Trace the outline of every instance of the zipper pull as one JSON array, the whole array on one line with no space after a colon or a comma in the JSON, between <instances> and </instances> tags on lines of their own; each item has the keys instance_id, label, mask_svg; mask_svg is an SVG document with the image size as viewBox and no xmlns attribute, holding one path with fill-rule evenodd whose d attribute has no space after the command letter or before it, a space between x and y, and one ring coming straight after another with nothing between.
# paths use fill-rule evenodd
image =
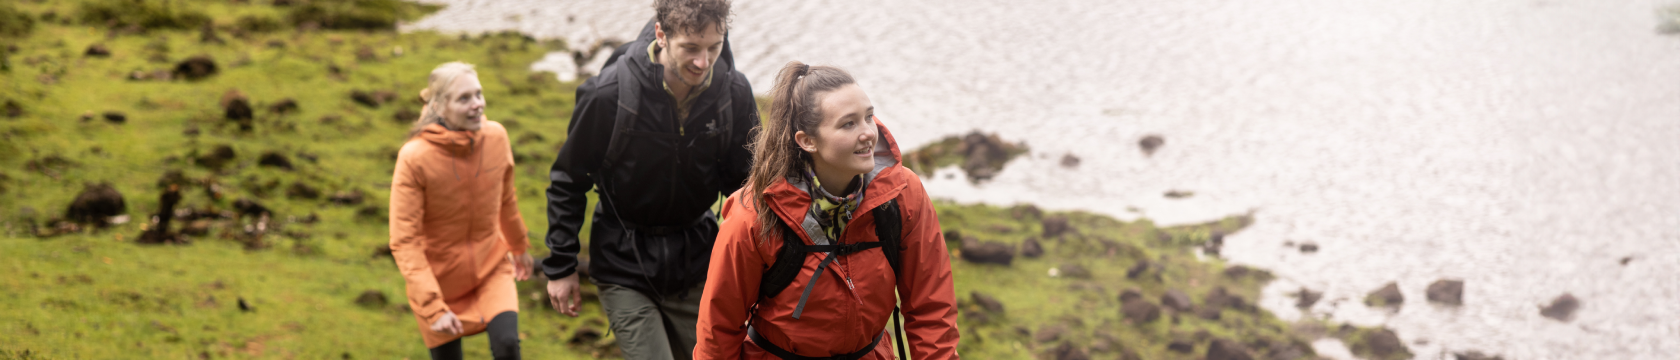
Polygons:
<instances>
[{"instance_id":1,"label":"zipper pull","mask_svg":"<svg viewBox=\"0 0 1680 360\"><path fill-rule=\"evenodd\" d=\"M855 287L851 277L847 276L849 277L846 277L846 282L848 286L849 289L854 290L855 290Z\"/></svg>"}]
</instances>

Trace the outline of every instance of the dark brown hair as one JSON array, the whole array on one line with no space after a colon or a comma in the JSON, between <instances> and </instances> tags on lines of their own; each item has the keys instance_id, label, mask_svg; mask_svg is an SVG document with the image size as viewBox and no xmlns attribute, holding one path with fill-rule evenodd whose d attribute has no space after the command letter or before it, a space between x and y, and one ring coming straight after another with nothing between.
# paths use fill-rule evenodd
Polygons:
<instances>
[{"instance_id":1,"label":"dark brown hair","mask_svg":"<svg viewBox=\"0 0 1680 360\"><path fill-rule=\"evenodd\" d=\"M772 98L769 117L758 131L752 145L753 165L747 184L753 206L757 209L761 240L769 239L778 234L777 218L764 197L764 191L777 180L799 172L811 163L811 155L799 147L794 138L796 132L803 131L815 137L822 118L818 104L823 95L844 86L854 84L854 79L845 71L835 67L825 66L811 66L792 60L778 72L771 94Z\"/></svg>"},{"instance_id":2,"label":"dark brown hair","mask_svg":"<svg viewBox=\"0 0 1680 360\"><path fill-rule=\"evenodd\" d=\"M657 20L661 25L667 36L679 34L698 34L707 26L716 26L720 33L727 33L731 5L729 0L656 0L654 5Z\"/></svg>"}]
</instances>

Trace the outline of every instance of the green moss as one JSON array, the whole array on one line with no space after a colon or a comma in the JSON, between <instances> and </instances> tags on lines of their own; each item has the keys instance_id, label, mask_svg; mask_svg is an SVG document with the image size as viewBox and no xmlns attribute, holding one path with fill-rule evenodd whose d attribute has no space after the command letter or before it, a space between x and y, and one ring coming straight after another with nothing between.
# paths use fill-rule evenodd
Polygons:
<instances>
[{"instance_id":1,"label":"green moss","mask_svg":"<svg viewBox=\"0 0 1680 360\"><path fill-rule=\"evenodd\" d=\"M299 26L312 23L326 29L394 30L397 21L414 19L438 9L436 6L421 5L397 0L346 0L342 1L309 1L299 5L294 5L286 15L289 22Z\"/></svg>"},{"instance_id":2,"label":"green moss","mask_svg":"<svg viewBox=\"0 0 1680 360\"><path fill-rule=\"evenodd\" d=\"M0 4L0 37L21 37L27 35L34 30L35 23L35 18L30 14L22 12L10 3Z\"/></svg>"},{"instance_id":3,"label":"green moss","mask_svg":"<svg viewBox=\"0 0 1680 360\"><path fill-rule=\"evenodd\" d=\"M210 17L195 6L194 1L178 0L89 0L81 3L77 13L79 18L84 24L117 28L137 28L141 30L162 29L196 29L210 22Z\"/></svg>"}]
</instances>

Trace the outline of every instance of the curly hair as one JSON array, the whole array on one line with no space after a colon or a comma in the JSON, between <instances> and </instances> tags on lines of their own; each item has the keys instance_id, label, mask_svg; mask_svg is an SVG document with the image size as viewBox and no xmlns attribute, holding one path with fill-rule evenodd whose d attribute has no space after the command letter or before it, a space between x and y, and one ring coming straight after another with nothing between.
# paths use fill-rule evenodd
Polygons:
<instances>
[{"instance_id":1,"label":"curly hair","mask_svg":"<svg viewBox=\"0 0 1680 360\"><path fill-rule=\"evenodd\" d=\"M667 34L689 34L698 33L707 26L716 26L720 33L727 33L730 14L730 0L656 0L654 5L657 19Z\"/></svg>"}]
</instances>

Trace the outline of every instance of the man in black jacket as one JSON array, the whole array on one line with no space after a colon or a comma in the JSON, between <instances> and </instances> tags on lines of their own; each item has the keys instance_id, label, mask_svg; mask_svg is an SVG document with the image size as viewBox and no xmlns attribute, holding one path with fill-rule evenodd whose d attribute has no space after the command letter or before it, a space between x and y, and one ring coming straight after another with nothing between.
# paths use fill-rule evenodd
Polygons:
<instances>
[{"instance_id":1,"label":"man in black jacket","mask_svg":"<svg viewBox=\"0 0 1680 360\"><path fill-rule=\"evenodd\" d=\"M726 37L729 12L728 0L656 0L656 15L636 40L617 49L600 74L579 86L568 137L552 167L548 199L549 230L545 241L553 253L543 261L551 304L560 312L576 317L579 306L577 265L588 190L596 189L599 201L593 216L588 274L601 290L601 300L621 350L631 359L687 359L694 345L698 304L718 226L711 205L743 184L750 170L751 154L745 146L759 121L750 85L736 68Z\"/></svg>"}]
</instances>

